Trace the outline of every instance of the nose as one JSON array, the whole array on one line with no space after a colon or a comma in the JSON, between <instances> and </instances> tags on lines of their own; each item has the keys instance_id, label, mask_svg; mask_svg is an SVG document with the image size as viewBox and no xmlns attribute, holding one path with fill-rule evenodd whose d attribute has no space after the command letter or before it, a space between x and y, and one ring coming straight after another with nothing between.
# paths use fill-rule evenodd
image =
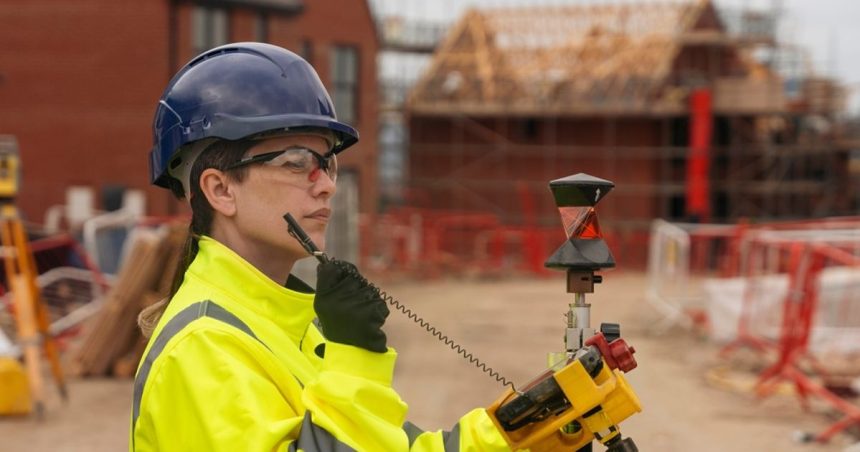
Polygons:
<instances>
[{"instance_id":1,"label":"nose","mask_svg":"<svg viewBox=\"0 0 860 452\"><path fill-rule=\"evenodd\" d=\"M337 188L335 183L325 171L320 171L320 175L311 187L312 193L314 197L325 197L326 199L334 196Z\"/></svg>"}]
</instances>

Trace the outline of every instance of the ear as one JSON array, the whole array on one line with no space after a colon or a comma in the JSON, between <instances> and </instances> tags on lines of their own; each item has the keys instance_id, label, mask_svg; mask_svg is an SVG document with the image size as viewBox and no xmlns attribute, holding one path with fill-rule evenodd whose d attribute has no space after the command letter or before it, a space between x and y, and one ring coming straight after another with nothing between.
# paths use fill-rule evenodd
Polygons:
<instances>
[{"instance_id":1,"label":"ear","mask_svg":"<svg viewBox=\"0 0 860 452\"><path fill-rule=\"evenodd\" d=\"M217 212L227 217L233 217L236 213L236 199L234 189L235 181L228 178L225 173L213 168L208 168L202 172L199 181L201 190L210 205Z\"/></svg>"}]
</instances>

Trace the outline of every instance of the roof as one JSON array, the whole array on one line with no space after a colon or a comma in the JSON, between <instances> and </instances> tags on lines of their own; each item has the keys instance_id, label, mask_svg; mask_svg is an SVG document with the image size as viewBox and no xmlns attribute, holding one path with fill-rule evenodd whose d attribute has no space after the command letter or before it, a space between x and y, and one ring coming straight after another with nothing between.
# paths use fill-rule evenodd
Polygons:
<instances>
[{"instance_id":1,"label":"roof","mask_svg":"<svg viewBox=\"0 0 860 452\"><path fill-rule=\"evenodd\" d=\"M454 27L435 54L428 69L410 94L409 109L414 112L441 113L452 111L492 114L549 114L602 111L670 108L670 95L664 88L676 56L685 44L726 45L729 40L709 0L682 3L660 3L610 4L469 10ZM666 97L667 104L654 103L659 97Z\"/></svg>"}]
</instances>

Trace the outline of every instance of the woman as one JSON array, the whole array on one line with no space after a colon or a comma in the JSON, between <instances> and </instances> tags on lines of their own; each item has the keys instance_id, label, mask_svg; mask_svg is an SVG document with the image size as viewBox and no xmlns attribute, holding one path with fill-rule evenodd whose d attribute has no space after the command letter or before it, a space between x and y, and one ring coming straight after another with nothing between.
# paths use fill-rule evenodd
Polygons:
<instances>
[{"instance_id":1,"label":"woman","mask_svg":"<svg viewBox=\"0 0 860 452\"><path fill-rule=\"evenodd\" d=\"M289 273L295 261L308 255L289 233L282 217L290 212L317 245L324 248L331 198L336 190L337 154L358 141L357 131L337 120L330 100L314 69L297 55L273 45L243 42L212 49L188 63L171 81L160 100L155 118L151 166L153 182L189 200L193 214L186 259L177 276L170 300L141 313L141 326L155 325L135 380L130 447L131 451L246 450L354 450L371 451L426 450L509 450L483 408L464 415L451 432L426 433L405 421L407 406L390 386L396 353L388 347L381 328L389 311L384 301L351 264L334 261L319 266L316 292Z\"/></svg>"}]
</instances>

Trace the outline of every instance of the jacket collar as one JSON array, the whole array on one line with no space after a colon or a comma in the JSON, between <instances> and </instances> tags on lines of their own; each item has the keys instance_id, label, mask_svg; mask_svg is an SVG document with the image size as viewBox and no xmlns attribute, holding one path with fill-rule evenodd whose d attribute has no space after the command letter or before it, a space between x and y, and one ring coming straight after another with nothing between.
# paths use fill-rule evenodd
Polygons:
<instances>
[{"instance_id":1,"label":"jacket collar","mask_svg":"<svg viewBox=\"0 0 860 452\"><path fill-rule=\"evenodd\" d=\"M315 316L313 308L314 294L291 290L275 282L229 248L209 236L202 236L199 240L199 252L187 271L228 297L232 306L225 306L228 310L235 304L275 323L297 343L301 340L308 325Z\"/></svg>"}]
</instances>

